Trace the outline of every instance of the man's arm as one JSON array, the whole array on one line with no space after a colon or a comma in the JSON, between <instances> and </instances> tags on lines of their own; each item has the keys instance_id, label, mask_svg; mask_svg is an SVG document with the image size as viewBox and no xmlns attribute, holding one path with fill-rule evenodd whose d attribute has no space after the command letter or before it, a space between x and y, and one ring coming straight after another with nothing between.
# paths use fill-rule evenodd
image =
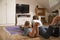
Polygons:
<instances>
[{"instance_id":1,"label":"man's arm","mask_svg":"<svg viewBox=\"0 0 60 40\"><path fill-rule=\"evenodd\" d=\"M57 21L60 21L60 16L55 16L57 17L54 17L52 22L51 25L53 25L57 23Z\"/></svg>"}]
</instances>

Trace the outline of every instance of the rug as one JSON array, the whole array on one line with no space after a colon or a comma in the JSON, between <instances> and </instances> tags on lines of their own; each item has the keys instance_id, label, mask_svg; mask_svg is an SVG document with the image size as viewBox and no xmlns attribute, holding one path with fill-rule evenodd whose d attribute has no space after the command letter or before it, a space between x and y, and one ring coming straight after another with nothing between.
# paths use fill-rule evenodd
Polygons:
<instances>
[{"instance_id":1,"label":"rug","mask_svg":"<svg viewBox=\"0 0 60 40\"><path fill-rule=\"evenodd\" d=\"M22 34L23 32L19 26L16 26L14 27L9 26L5 28L10 34Z\"/></svg>"}]
</instances>

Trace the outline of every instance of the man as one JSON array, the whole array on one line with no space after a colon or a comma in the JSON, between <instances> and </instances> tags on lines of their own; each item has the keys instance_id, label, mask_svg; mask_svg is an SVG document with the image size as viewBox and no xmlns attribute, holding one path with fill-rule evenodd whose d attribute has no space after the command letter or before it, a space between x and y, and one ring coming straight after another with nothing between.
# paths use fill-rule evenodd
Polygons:
<instances>
[{"instance_id":1,"label":"man","mask_svg":"<svg viewBox=\"0 0 60 40\"><path fill-rule=\"evenodd\" d=\"M56 25L60 20L60 16L56 16L53 20L52 22L47 29L47 30L42 27L39 27L38 31L39 29L39 34L45 38L49 38L51 35L54 29L54 26L51 25Z\"/></svg>"}]
</instances>

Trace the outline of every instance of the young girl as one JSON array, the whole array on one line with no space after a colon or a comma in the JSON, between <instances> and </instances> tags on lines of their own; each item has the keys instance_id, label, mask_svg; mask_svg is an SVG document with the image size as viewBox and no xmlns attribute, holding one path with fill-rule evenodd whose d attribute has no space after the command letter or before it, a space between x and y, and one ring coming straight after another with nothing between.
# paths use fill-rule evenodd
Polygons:
<instances>
[{"instance_id":1,"label":"young girl","mask_svg":"<svg viewBox=\"0 0 60 40\"><path fill-rule=\"evenodd\" d=\"M30 25L29 21L26 21L24 25L24 35L28 35L29 31Z\"/></svg>"}]
</instances>

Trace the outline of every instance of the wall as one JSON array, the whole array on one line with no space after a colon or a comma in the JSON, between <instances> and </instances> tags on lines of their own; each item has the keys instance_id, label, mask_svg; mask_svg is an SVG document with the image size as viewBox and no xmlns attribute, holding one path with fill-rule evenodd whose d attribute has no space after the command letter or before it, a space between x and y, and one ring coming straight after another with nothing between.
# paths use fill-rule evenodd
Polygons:
<instances>
[{"instance_id":1,"label":"wall","mask_svg":"<svg viewBox=\"0 0 60 40\"><path fill-rule=\"evenodd\" d=\"M45 14L45 19L48 23L48 21L49 11L48 13L46 9Z\"/></svg>"},{"instance_id":2,"label":"wall","mask_svg":"<svg viewBox=\"0 0 60 40\"><path fill-rule=\"evenodd\" d=\"M0 3L0 25L6 25L6 0L1 0Z\"/></svg>"},{"instance_id":3,"label":"wall","mask_svg":"<svg viewBox=\"0 0 60 40\"><path fill-rule=\"evenodd\" d=\"M17 18L17 25L23 25L26 20L30 21L31 23L32 19L32 18L35 13L35 8L37 4L36 0L16 0L16 3L19 4L29 4L30 8L30 11L29 9L30 12L29 11L30 16L31 17L26 18L28 17L21 17Z\"/></svg>"},{"instance_id":4,"label":"wall","mask_svg":"<svg viewBox=\"0 0 60 40\"><path fill-rule=\"evenodd\" d=\"M59 9L59 17L60 15L60 7Z\"/></svg>"},{"instance_id":5,"label":"wall","mask_svg":"<svg viewBox=\"0 0 60 40\"><path fill-rule=\"evenodd\" d=\"M1 0L0 3L0 26L11 25L15 25L15 0Z\"/></svg>"},{"instance_id":6,"label":"wall","mask_svg":"<svg viewBox=\"0 0 60 40\"><path fill-rule=\"evenodd\" d=\"M49 0L49 2L50 8L59 3L59 0Z\"/></svg>"}]
</instances>

